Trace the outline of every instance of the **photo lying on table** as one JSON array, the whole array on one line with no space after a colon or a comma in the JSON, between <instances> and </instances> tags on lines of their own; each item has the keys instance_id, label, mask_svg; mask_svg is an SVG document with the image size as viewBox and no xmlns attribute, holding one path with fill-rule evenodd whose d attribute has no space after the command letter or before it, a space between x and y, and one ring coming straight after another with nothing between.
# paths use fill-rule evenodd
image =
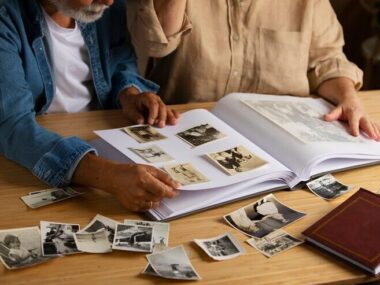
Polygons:
<instances>
[{"instance_id":1,"label":"photo lying on table","mask_svg":"<svg viewBox=\"0 0 380 285\"><path fill-rule=\"evenodd\" d=\"M292 236L286 232L282 230L278 230L273 232L262 238L252 238L246 241L247 243L254 247L264 255L268 257L271 257L279 253L283 252L296 246L304 242Z\"/></svg>"},{"instance_id":2,"label":"photo lying on table","mask_svg":"<svg viewBox=\"0 0 380 285\"><path fill-rule=\"evenodd\" d=\"M83 252L92 253L105 253L113 251L109 245L107 234L104 228L101 230L96 232L90 233L85 232L77 233L74 234L75 243L76 243L78 249Z\"/></svg>"},{"instance_id":3,"label":"photo lying on table","mask_svg":"<svg viewBox=\"0 0 380 285\"><path fill-rule=\"evenodd\" d=\"M238 146L233 148L222 151L207 154L207 157L215 164L219 167L225 172L230 175L233 175L253 170L266 164L267 162L254 154L247 149L243 146Z\"/></svg>"},{"instance_id":4,"label":"photo lying on table","mask_svg":"<svg viewBox=\"0 0 380 285\"><path fill-rule=\"evenodd\" d=\"M236 239L229 233L227 233L213 238L205 239L195 239L194 242L206 252L208 256L215 260L225 260L233 258L238 256L245 252L245 251Z\"/></svg>"},{"instance_id":5,"label":"photo lying on table","mask_svg":"<svg viewBox=\"0 0 380 285\"><path fill-rule=\"evenodd\" d=\"M342 195L348 191L350 189L349 186L343 184L338 181L333 175L329 174L323 176L311 181L307 183L307 186L311 192L312 192L319 197L320 197L327 200L331 200L336 198Z\"/></svg>"},{"instance_id":6,"label":"photo lying on table","mask_svg":"<svg viewBox=\"0 0 380 285\"><path fill-rule=\"evenodd\" d=\"M141 252L152 252L153 244L153 226L141 226L133 225L117 224L116 229L114 240L112 248L118 250L130 251Z\"/></svg>"},{"instance_id":7,"label":"photo lying on table","mask_svg":"<svg viewBox=\"0 0 380 285\"><path fill-rule=\"evenodd\" d=\"M132 151L148 162L151 163L160 163L167 162L175 160L163 150L159 147L155 145L153 145L143 148L128 148Z\"/></svg>"},{"instance_id":8,"label":"photo lying on table","mask_svg":"<svg viewBox=\"0 0 380 285\"><path fill-rule=\"evenodd\" d=\"M94 233L100 231L104 229L107 236L109 247L110 248L112 248L112 244L114 239L115 230L116 226L119 222L116 221L106 217L99 214L97 214L92 220L84 229L77 233Z\"/></svg>"},{"instance_id":9,"label":"photo lying on table","mask_svg":"<svg viewBox=\"0 0 380 285\"><path fill-rule=\"evenodd\" d=\"M156 141L166 139L167 137L158 132L158 131L151 126L149 125L136 125L132 126L123 128L123 132L124 131L138 142L140 143L144 143Z\"/></svg>"},{"instance_id":10,"label":"photo lying on table","mask_svg":"<svg viewBox=\"0 0 380 285\"><path fill-rule=\"evenodd\" d=\"M241 208L223 217L231 226L249 236L254 237L261 238L276 230L288 225L293 222L305 216L305 214L294 210L278 201L273 194L269 194L260 200L254 203Z\"/></svg>"},{"instance_id":11,"label":"photo lying on table","mask_svg":"<svg viewBox=\"0 0 380 285\"><path fill-rule=\"evenodd\" d=\"M202 124L179 133L177 133L177 136L193 147L195 147L203 145L225 137L227 136L208 124Z\"/></svg>"},{"instance_id":12,"label":"photo lying on table","mask_svg":"<svg viewBox=\"0 0 380 285\"><path fill-rule=\"evenodd\" d=\"M184 163L186 164L170 164L164 165L164 168L167 173L175 180L179 182L179 183L183 185L187 185L207 182L210 180L209 179L197 170L189 163Z\"/></svg>"},{"instance_id":13,"label":"photo lying on table","mask_svg":"<svg viewBox=\"0 0 380 285\"><path fill-rule=\"evenodd\" d=\"M45 257L42 255L41 242L41 236L38 227L27 227L29 228L10 229L4 230L0 230L0 259L4 266L8 269L12 270L32 266L50 260L55 257Z\"/></svg>"},{"instance_id":14,"label":"photo lying on table","mask_svg":"<svg viewBox=\"0 0 380 285\"><path fill-rule=\"evenodd\" d=\"M52 256L72 254L81 252L77 248L74 237L74 233L78 232L80 228L80 224L74 224L60 223L41 221L40 223L41 233L42 251L44 256Z\"/></svg>"}]
</instances>

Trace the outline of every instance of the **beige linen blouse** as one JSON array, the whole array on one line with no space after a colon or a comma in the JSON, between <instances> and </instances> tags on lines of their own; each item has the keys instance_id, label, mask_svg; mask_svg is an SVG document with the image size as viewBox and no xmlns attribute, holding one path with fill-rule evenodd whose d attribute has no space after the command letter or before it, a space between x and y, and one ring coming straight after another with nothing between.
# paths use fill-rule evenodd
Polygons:
<instances>
[{"instance_id":1,"label":"beige linen blouse","mask_svg":"<svg viewBox=\"0 0 380 285\"><path fill-rule=\"evenodd\" d=\"M155 62L146 76L161 85L160 94L168 104L217 100L231 92L249 92L269 94L287 94L301 96L306 96L316 91L317 87L325 80L337 77L347 77L353 81L358 90L362 84L362 72L357 66L347 60L342 50L344 43L342 29L328 0L188 0L183 26L179 32L169 37L165 36L154 9L153 0L128 0L128 24L131 36L139 58L153 57Z\"/></svg>"}]
</instances>

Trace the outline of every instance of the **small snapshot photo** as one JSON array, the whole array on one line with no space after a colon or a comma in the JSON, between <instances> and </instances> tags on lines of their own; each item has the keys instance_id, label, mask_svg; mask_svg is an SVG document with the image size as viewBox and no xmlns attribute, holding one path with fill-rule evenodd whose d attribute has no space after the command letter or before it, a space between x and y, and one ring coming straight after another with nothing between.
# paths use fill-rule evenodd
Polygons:
<instances>
[{"instance_id":1,"label":"small snapshot photo","mask_svg":"<svg viewBox=\"0 0 380 285\"><path fill-rule=\"evenodd\" d=\"M133 225L117 224L116 229L114 240L112 248L118 250L130 251L141 252L152 252L153 246L153 226L141 226Z\"/></svg>"},{"instance_id":2,"label":"small snapshot photo","mask_svg":"<svg viewBox=\"0 0 380 285\"><path fill-rule=\"evenodd\" d=\"M206 154L209 159L226 173L229 175L234 175L245 172L253 170L266 164L267 162L254 154L243 146L236 146L236 147L222 151L213 153Z\"/></svg>"},{"instance_id":3,"label":"small snapshot photo","mask_svg":"<svg viewBox=\"0 0 380 285\"><path fill-rule=\"evenodd\" d=\"M160 163L172 161L174 160L173 157L172 157L159 147L155 145L153 145L143 148L128 148L132 151L145 160L150 163Z\"/></svg>"},{"instance_id":4,"label":"small snapshot photo","mask_svg":"<svg viewBox=\"0 0 380 285\"><path fill-rule=\"evenodd\" d=\"M247 243L254 247L264 255L268 257L271 257L294 247L303 243L304 242L292 236L286 232L282 230L278 230L262 238L252 238L246 241Z\"/></svg>"},{"instance_id":5,"label":"small snapshot photo","mask_svg":"<svg viewBox=\"0 0 380 285\"><path fill-rule=\"evenodd\" d=\"M292 209L278 201L273 194L269 194L257 202L241 208L223 217L234 228L247 235L252 237L261 238L305 216L305 214Z\"/></svg>"},{"instance_id":6,"label":"small snapshot photo","mask_svg":"<svg viewBox=\"0 0 380 285\"><path fill-rule=\"evenodd\" d=\"M41 236L38 227L30 227L28 228L24 228L4 230L0 230L0 259L3 264L6 268L11 270L16 269L32 266L40 263L48 261L52 259L51 257L46 257L42 256L41 243Z\"/></svg>"},{"instance_id":7,"label":"small snapshot photo","mask_svg":"<svg viewBox=\"0 0 380 285\"><path fill-rule=\"evenodd\" d=\"M205 251L208 256L215 260L225 260L233 258L238 256L245 252L239 243L230 233L226 233L226 234L216 237L208 239L194 239L195 243Z\"/></svg>"},{"instance_id":8,"label":"small snapshot photo","mask_svg":"<svg viewBox=\"0 0 380 285\"><path fill-rule=\"evenodd\" d=\"M208 182L209 180L206 176L201 173L193 166L189 163L184 163L186 164L174 164L164 165L165 170L173 179L177 180L180 184L184 185L188 185L201 183Z\"/></svg>"},{"instance_id":9,"label":"small snapshot photo","mask_svg":"<svg viewBox=\"0 0 380 285\"><path fill-rule=\"evenodd\" d=\"M38 191L36 191L32 192L25 196L21 197L22 201L28 206L31 208L37 208L58 202L80 195L82 194L70 188L51 188L53 189L49 189Z\"/></svg>"},{"instance_id":10,"label":"small snapshot photo","mask_svg":"<svg viewBox=\"0 0 380 285\"><path fill-rule=\"evenodd\" d=\"M150 275L152 276L156 276L160 277L160 275L158 275L151 265L148 263L142 272L144 274Z\"/></svg>"},{"instance_id":11,"label":"small snapshot photo","mask_svg":"<svg viewBox=\"0 0 380 285\"><path fill-rule=\"evenodd\" d=\"M112 243L113 243L116 225L118 222L109 218L106 217L99 214L97 214L93 219L84 229L79 232L82 233L94 233L99 231L104 230L107 236L108 244L109 244L109 248L112 248Z\"/></svg>"},{"instance_id":12,"label":"small snapshot photo","mask_svg":"<svg viewBox=\"0 0 380 285\"><path fill-rule=\"evenodd\" d=\"M72 224L51 222L41 221L40 224L41 231L42 251L44 256L50 256L65 255L72 254L80 252L77 247L76 242L75 244L74 234L80 230L80 224Z\"/></svg>"},{"instance_id":13,"label":"small snapshot photo","mask_svg":"<svg viewBox=\"0 0 380 285\"><path fill-rule=\"evenodd\" d=\"M148 255L147 256L149 263L155 272L161 277L170 279L185 280L200 280L200 277L193 267L182 245L161 252Z\"/></svg>"},{"instance_id":14,"label":"small snapshot photo","mask_svg":"<svg viewBox=\"0 0 380 285\"><path fill-rule=\"evenodd\" d=\"M167 137L158 132L158 131L151 126L149 125L134 125L136 126L132 126L124 128L123 127L123 131L124 131L138 142L140 143L144 143L156 141L166 139Z\"/></svg>"},{"instance_id":15,"label":"small snapshot photo","mask_svg":"<svg viewBox=\"0 0 380 285\"><path fill-rule=\"evenodd\" d=\"M179 133L177 133L177 136L193 147L195 147L203 145L220 139L226 137L226 135L222 133L212 126L208 124L202 124Z\"/></svg>"},{"instance_id":16,"label":"small snapshot photo","mask_svg":"<svg viewBox=\"0 0 380 285\"><path fill-rule=\"evenodd\" d=\"M342 195L348 191L350 189L349 186L343 184L338 181L333 175L329 174L323 176L311 181L307 183L307 186L311 192L320 197L327 200L331 200L336 198Z\"/></svg>"},{"instance_id":17,"label":"small snapshot photo","mask_svg":"<svg viewBox=\"0 0 380 285\"><path fill-rule=\"evenodd\" d=\"M111 252L112 250L109 244L107 234L104 228L101 230L96 232L90 233L85 232L77 233L74 234L74 235L75 242L79 251L90 253L104 253Z\"/></svg>"}]
</instances>

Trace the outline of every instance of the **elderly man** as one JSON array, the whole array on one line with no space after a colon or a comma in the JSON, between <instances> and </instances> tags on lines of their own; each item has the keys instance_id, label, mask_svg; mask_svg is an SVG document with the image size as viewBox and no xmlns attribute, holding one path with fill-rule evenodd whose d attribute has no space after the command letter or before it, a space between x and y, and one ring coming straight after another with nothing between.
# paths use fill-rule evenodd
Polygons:
<instances>
[{"instance_id":1,"label":"elderly man","mask_svg":"<svg viewBox=\"0 0 380 285\"><path fill-rule=\"evenodd\" d=\"M153 65L148 68L148 77L161 85L160 94L166 103L185 103L191 101L206 101L217 100L226 94L232 92L249 92L269 94L307 96L311 93L316 93L338 105L333 111L325 116L326 121L343 120L348 121L351 134L357 136L361 127L371 138L380 140L380 127L369 118L356 94L362 83L362 72L353 64L348 61L342 51L344 42L341 27L328 0L284 0L278 1L256 0L130 0L128 4L128 20L133 42L143 57L154 57Z\"/></svg>"},{"instance_id":2,"label":"elderly man","mask_svg":"<svg viewBox=\"0 0 380 285\"><path fill-rule=\"evenodd\" d=\"M155 207L163 197L172 197L176 195L178 184L166 174L155 168L141 165L120 164L100 158L96 154L96 150L85 142L75 137L64 138L39 126L35 119L36 114L63 112L77 112L96 109L121 107L128 120L140 123L156 124L162 127L167 123L174 124L178 114L166 107L154 92L159 88L153 83L145 80L137 74L136 62L133 49L126 34L125 1L101 0L36 0L31 1L15 0L1 0L0 8L0 153L27 168L36 176L50 185L59 187L67 185L72 182L80 185L100 188L115 195L125 207L131 210L140 211ZM147 119L142 115L149 112Z\"/></svg>"}]
</instances>

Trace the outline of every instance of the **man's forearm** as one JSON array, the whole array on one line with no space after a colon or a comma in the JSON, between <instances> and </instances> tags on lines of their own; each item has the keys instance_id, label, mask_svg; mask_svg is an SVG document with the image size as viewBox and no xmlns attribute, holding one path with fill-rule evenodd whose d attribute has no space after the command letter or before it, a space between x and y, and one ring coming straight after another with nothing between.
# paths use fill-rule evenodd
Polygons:
<instances>
[{"instance_id":1,"label":"man's forearm","mask_svg":"<svg viewBox=\"0 0 380 285\"><path fill-rule=\"evenodd\" d=\"M326 81L321 84L318 89L318 94L322 97L330 101L335 104L339 104L348 97L356 97L356 90L353 81L347 78L341 77L337 77L339 78L334 78Z\"/></svg>"},{"instance_id":2,"label":"man's forearm","mask_svg":"<svg viewBox=\"0 0 380 285\"><path fill-rule=\"evenodd\" d=\"M158 18L165 33L167 37L168 36L172 35L178 32L181 28L183 23L185 12L186 4L186 0L154 0L154 5Z\"/></svg>"}]
</instances>

